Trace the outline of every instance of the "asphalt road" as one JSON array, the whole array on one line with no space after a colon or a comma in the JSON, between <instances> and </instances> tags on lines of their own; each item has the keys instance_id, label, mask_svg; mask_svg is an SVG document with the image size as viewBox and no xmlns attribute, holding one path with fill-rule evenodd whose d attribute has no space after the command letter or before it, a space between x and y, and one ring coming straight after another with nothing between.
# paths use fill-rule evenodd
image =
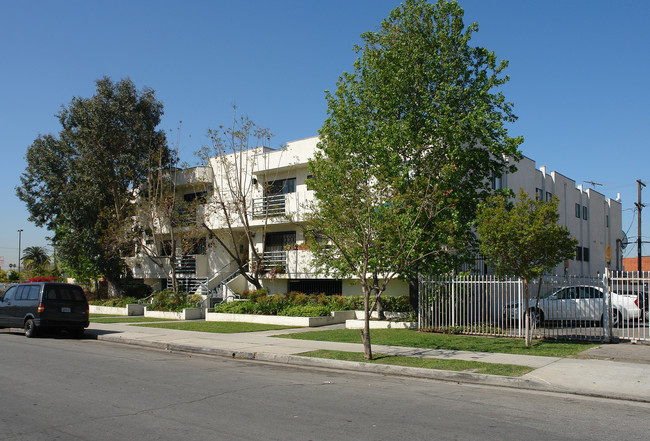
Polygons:
<instances>
[{"instance_id":1,"label":"asphalt road","mask_svg":"<svg viewBox=\"0 0 650 441\"><path fill-rule=\"evenodd\" d=\"M434 381L271 365L258 362L155 351L87 339L77 340L60 335L29 340L19 334L0 329L0 440L114 440L118 439L163 440L452 440L647 439L650 405L627 402L497 388L442 383Z\"/></svg>"}]
</instances>

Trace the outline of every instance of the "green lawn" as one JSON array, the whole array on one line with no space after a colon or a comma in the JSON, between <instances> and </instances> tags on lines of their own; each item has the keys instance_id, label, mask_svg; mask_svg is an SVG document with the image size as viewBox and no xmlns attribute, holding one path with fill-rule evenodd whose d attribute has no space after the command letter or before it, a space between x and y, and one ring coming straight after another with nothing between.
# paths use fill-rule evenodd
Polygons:
<instances>
[{"instance_id":1,"label":"green lawn","mask_svg":"<svg viewBox=\"0 0 650 441\"><path fill-rule=\"evenodd\" d=\"M396 329L377 329L371 331L371 344L438 349L517 354L560 357L572 356L599 344L594 343L564 342L534 340L530 347L526 347L522 338L502 338L475 336L426 333L410 330ZM292 338L306 340L361 343L360 330L341 329L337 330L314 331L274 336L281 338Z\"/></svg>"},{"instance_id":2,"label":"green lawn","mask_svg":"<svg viewBox=\"0 0 650 441\"><path fill-rule=\"evenodd\" d=\"M164 319L151 317L137 316L104 316L94 317L91 314L90 319L91 323L132 323L151 322L172 321L169 319Z\"/></svg>"},{"instance_id":3,"label":"green lawn","mask_svg":"<svg viewBox=\"0 0 650 441\"><path fill-rule=\"evenodd\" d=\"M433 369L456 371L517 377L525 374L535 369L533 367L507 364L488 363L451 359L437 359L373 354L373 360L365 360L362 353L340 351L320 350L297 354L297 355L310 357L381 364Z\"/></svg>"},{"instance_id":4,"label":"green lawn","mask_svg":"<svg viewBox=\"0 0 650 441\"><path fill-rule=\"evenodd\" d=\"M253 332L271 330L289 329L295 327L251 323L229 322L187 321L177 321L179 322L167 323L145 324L135 326L154 327L181 330L220 333L232 333Z\"/></svg>"}]
</instances>

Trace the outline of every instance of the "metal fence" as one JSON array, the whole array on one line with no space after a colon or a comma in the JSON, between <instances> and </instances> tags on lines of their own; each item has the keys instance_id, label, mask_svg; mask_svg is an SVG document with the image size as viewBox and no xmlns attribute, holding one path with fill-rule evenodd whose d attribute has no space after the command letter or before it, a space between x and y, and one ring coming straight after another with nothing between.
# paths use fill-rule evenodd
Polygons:
<instances>
[{"instance_id":1,"label":"metal fence","mask_svg":"<svg viewBox=\"0 0 650 441\"><path fill-rule=\"evenodd\" d=\"M607 272L603 278L589 278L550 276L529 283L527 294L524 290L524 282L518 279L498 279L493 276L465 276L431 277L420 280L419 329L427 331L520 337L524 336L526 310L530 311L532 334L537 338L608 341L611 337L635 340L649 340L646 308L648 304L647 297L650 272L643 275Z\"/></svg>"}]
</instances>

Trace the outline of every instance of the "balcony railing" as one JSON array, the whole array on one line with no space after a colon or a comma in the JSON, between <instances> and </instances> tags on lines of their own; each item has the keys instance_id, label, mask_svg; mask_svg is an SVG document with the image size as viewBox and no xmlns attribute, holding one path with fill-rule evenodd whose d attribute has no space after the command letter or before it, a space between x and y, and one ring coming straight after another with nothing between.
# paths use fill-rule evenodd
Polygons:
<instances>
[{"instance_id":1,"label":"balcony railing","mask_svg":"<svg viewBox=\"0 0 650 441\"><path fill-rule=\"evenodd\" d=\"M253 199L252 206L252 213L253 217L278 216L284 215L286 212L286 199L284 193L279 195L276 195Z\"/></svg>"},{"instance_id":2,"label":"balcony railing","mask_svg":"<svg viewBox=\"0 0 650 441\"><path fill-rule=\"evenodd\" d=\"M198 217L196 210L191 209L183 207L177 209L177 215L176 226L187 226L191 225L196 224Z\"/></svg>"},{"instance_id":3,"label":"balcony railing","mask_svg":"<svg viewBox=\"0 0 650 441\"><path fill-rule=\"evenodd\" d=\"M269 252L264 252L262 256L262 272L273 271L274 269L275 273L282 272L280 273L286 272L287 266L287 251L271 251ZM251 262L251 267L254 272L256 268L255 262Z\"/></svg>"},{"instance_id":4,"label":"balcony railing","mask_svg":"<svg viewBox=\"0 0 650 441\"><path fill-rule=\"evenodd\" d=\"M176 259L175 268L177 274L196 274L196 255L186 255Z\"/></svg>"}]
</instances>

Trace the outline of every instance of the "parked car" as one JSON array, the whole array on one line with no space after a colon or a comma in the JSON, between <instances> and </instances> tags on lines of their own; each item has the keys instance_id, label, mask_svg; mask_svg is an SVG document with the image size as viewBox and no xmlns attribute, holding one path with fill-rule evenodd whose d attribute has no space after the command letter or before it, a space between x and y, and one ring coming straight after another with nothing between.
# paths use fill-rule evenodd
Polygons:
<instances>
[{"instance_id":1,"label":"parked car","mask_svg":"<svg viewBox=\"0 0 650 441\"><path fill-rule=\"evenodd\" d=\"M602 288L598 287L582 285L564 287L541 299L537 302L534 298L529 301L528 307L531 311L531 316L538 326L545 321L574 321L597 322L603 323L604 315L604 293ZM643 318L643 311L639 306L638 296L634 294L622 294L611 292L612 326L619 326L630 320L638 320ZM504 315L506 319L519 320L519 303L505 306Z\"/></svg>"},{"instance_id":2,"label":"parked car","mask_svg":"<svg viewBox=\"0 0 650 441\"><path fill-rule=\"evenodd\" d=\"M63 329L79 337L89 325L88 302L81 287L77 285L61 283L41 282L39 283L28 283L13 285L6 290L0 297L0 327L18 327L23 328L26 336L30 338L36 336L40 329Z\"/></svg>"}]
</instances>

